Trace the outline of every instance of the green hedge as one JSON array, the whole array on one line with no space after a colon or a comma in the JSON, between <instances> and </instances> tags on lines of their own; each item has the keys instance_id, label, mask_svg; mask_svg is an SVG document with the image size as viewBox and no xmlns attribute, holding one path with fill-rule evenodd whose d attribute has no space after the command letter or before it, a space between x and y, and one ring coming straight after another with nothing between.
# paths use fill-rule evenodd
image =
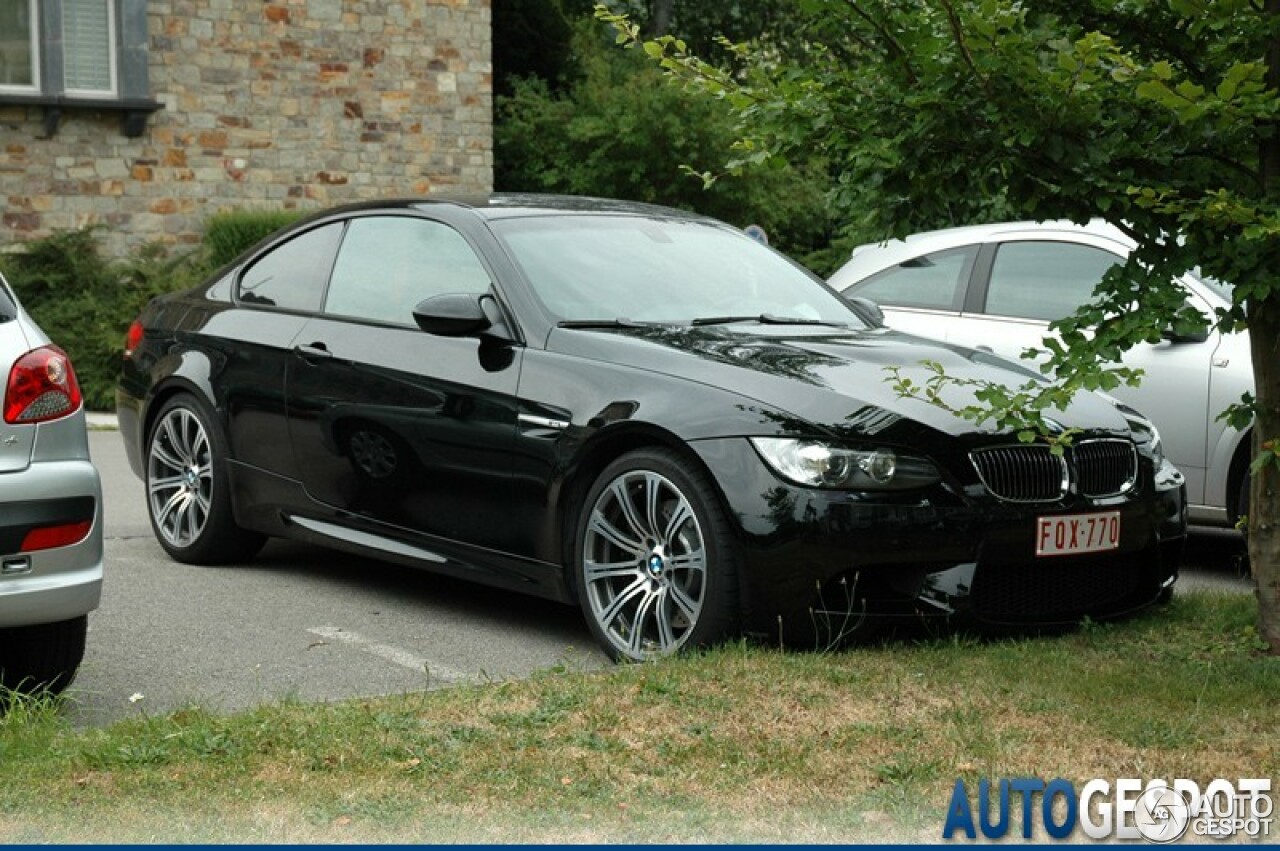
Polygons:
<instances>
[{"instance_id":1,"label":"green hedge","mask_svg":"<svg viewBox=\"0 0 1280 851\"><path fill-rule=\"evenodd\" d=\"M126 330L152 297L190 287L274 230L297 219L300 214L248 211L218 214L207 222L205 239L199 248L176 254L157 244L149 245L127 260L115 261L102 257L95 228L64 232L25 244L21 253L0 256L0 269L34 320L70 355L89 410L113 410L115 389Z\"/></svg>"},{"instance_id":2,"label":"green hedge","mask_svg":"<svg viewBox=\"0 0 1280 851\"><path fill-rule=\"evenodd\" d=\"M216 269L230 262L265 237L297 220L302 215L295 211L234 211L214 215L206 221L202 246L209 269Z\"/></svg>"}]
</instances>

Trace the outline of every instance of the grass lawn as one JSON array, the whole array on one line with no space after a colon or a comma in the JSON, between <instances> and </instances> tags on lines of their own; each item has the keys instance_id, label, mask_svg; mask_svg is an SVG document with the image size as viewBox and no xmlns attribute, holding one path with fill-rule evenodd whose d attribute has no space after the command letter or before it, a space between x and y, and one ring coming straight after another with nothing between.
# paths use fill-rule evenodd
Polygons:
<instances>
[{"instance_id":1,"label":"grass lawn","mask_svg":"<svg viewBox=\"0 0 1280 851\"><path fill-rule=\"evenodd\" d=\"M18 700L0 720L0 842L798 842L939 841L951 790L958 776L974 791L982 777L1064 777L1079 787L1092 778L1227 779L1280 776L1280 659L1259 656L1253 597L1196 592L1125 623L1085 626L1064 635L996 640L954 635L909 638L828 653L797 653L741 644L661 662L592 673L550 670L526 680L332 704L285 703L222 717L197 708L88 730L73 730L50 700Z\"/></svg>"}]
</instances>

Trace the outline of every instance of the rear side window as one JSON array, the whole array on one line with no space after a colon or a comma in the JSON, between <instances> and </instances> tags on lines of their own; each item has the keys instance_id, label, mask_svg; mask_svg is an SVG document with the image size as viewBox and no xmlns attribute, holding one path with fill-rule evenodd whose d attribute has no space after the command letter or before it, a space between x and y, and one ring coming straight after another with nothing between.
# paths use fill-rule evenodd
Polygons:
<instances>
[{"instance_id":1,"label":"rear side window","mask_svg":"<svg viewBox=\"0 0 1280 851\"><path fill-rule=\"evenodd\" d=\"M342 234L343 224L339 222L312 229L276 247L252 264L240 278L237 293L238 300L244 304L270 306L299 311L319 311L326 284Z\"/></svg>"},{"instance_id":2,"label":"rear side window","mask_svg":"<svg viewBox=\"0 0 1280 851\"><path fill-rule=\"evenodd\" d=\"M483 294L489 290L490 280L476 253L457 231L439 222L411 217L378 216L352 219L336 262L324 307L325 313L413 326L413 308L421 301L435 295L459 293Z\"/></svg>"},{"instance_id":3,"label":"rear side window","mask_svg":"<svg viewBox=\"0 0 1280 851\"><path fill-rule=\"evenodd\" d=\"M1111 267L1124 262L1116 255L1095 247L1064 242L1030 241L1000 244L995 256L987 294L985 313L1046 321L1053 321L1067 316L1092 299L1093 291Z\"/></svg>"},{"instance_id":4,"label":"rear side window","mask_svg":"<svg viewBox=\"0 0 1280 851\"><path fill-rule=\"evenodd\" d=\"M917 257L880 272L846 289L844 295L865 297L878 304L883 305L951 310L960 310L963 301L964 287L969 279L977 252L977 246L967 246Z\"/></svg>"},{"instance_id":5,"label":"rear side window","mask_svg":"<svg viewBox=\"0 0 1280 851\"><path fill-rule=\"evenodd\" d=\"M11 321L17 317L17 310L16 305L8 290L2 277L0 280L0 323Z\"/></svg>"}]
</instances>

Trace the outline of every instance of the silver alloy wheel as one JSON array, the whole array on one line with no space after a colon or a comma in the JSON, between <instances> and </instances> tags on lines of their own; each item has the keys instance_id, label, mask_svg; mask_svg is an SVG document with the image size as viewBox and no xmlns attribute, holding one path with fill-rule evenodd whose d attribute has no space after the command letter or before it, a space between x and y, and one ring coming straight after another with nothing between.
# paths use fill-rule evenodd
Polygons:
<instances>
[{"instance_id":1,"label":"silver alloy wheel","mask_svg":"<svg viewBox=\"0 0 1280 851\"><path fill-rule=\"evenodd\" d=\"M591 614L607 638L623 655L637 660L670 654L682 646L695 628L705 600L708 558L699 521L688 499L670 480L650 470L635 470L618 475L600 493L589 517L584 538L582 571Z\"/></svg>"},{"instance_id":2,"label":"silver alloy wheel","mask_svg":"<svg viewBox=\"0 0 1280 851\"><path fill-rule=\"evenodd\" d=\"M186 408L176 407L166 413L153 434L148 454L147 481L149 508L157 530L169 545L179 548L190 547L203 532L211 511L213 486L212 453L208 435L196 414Z\"/></svg>"}]
</instances>

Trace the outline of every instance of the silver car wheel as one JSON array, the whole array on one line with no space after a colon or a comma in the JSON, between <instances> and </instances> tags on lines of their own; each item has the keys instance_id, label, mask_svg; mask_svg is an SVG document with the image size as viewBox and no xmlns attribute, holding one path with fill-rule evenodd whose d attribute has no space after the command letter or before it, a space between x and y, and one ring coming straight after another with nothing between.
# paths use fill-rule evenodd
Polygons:
<instances>
[{"instance_id":1,"label":"silver car wheel","mask_svg":"<svg viewBox=\"0 0 1280 851\"><path fill-rule=\"evenodd\" d=\"M157 530L170 545L179 548L189 547L198 540L206 525L211 511L213 487L212 455L209 437L197 416L186 408L177 407L167 412L154 430L148 454L147 481L149 508Z\"/></svg>"},{"instance_id":2,"label":"silver car wheel","mask_svg":"<svg viewBox=\"0 0 1280 851\"><path fill-rule=\"evenodd\" d=\"M618 475L599 493L586 526L581 567L591 616L610 643L625 657L640 660L671 654L686 642L699 620L706 592L708 562L702 530L690 501L670 480L650 470L635 470Z\"/></svg>"}]
</instances>

